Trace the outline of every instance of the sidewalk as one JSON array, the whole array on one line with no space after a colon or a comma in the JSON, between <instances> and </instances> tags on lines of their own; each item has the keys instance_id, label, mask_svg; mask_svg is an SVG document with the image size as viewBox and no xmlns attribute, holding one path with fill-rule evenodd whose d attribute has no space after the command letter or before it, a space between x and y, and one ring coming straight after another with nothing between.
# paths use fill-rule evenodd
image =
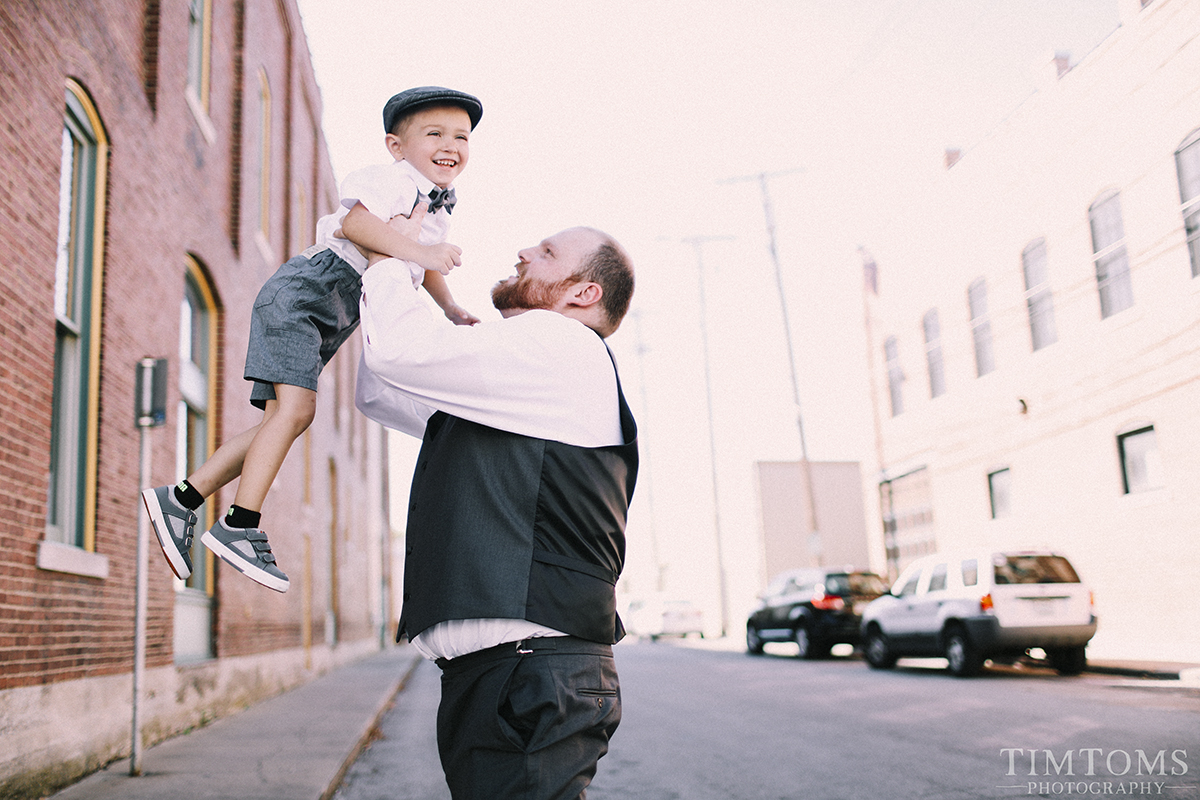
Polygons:
<instances>
[{"instance_id":1,"label":"sidewalk","mask_svg":"<svg viewBox=\"0 0 1200 800\"><path fill-rule=\"evenodd\" d=\"M347 768L354 762L375 724L421 658L411 646L393 647L333 671L309 683L185 735L173 738L145 750L142 758L143 776L129 776L129 759L120 760L51 797L55 800L266 800L325 800L332 796Z\"/></svg>"}]
</instances>

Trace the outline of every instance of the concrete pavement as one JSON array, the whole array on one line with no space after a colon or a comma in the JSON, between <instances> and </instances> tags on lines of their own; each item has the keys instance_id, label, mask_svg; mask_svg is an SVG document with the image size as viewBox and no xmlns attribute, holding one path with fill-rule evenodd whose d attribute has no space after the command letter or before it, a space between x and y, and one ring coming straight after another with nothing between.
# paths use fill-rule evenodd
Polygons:
<instances>
[{"instance_id":1,"label":"concrete pavement","mask_svg":"<svg viewBox=\"0 0 1200 800\"><path fill-rule=\"evenodd\" d=\"M327 800L337 788L347 768L354 762L378 721L421 657L412 647L392 647L331 672L304 685L187 734L172 738L143 751L141 777L130 777L128 758L114 763L53 796L53 800L307 800Z\"/></svg>"},{"instance_id":2,"label":"concrete pavement","mask_svg":"<svg viewBox=\"0 0 1200 800\"><path fill-rule=\"evenodd\" d=\"M129 777L129 760L118 761L53 796L53 800L343 800L382 796L427 800L447 796L432 738L438 693L438 671L409 646L389 648L241 712L147 749L143 755L143 776ZM1200 665L1099 661L1089 663L1088 672L1136 678L1153 678L1193 686L1200 684ZM355 764L393 700L403 704L372 748L380 752ZM687 639L672 643L705 649L741 649L740 641ZM395 771L399 752L411 768Z\"/></svg>"}]
</instances>

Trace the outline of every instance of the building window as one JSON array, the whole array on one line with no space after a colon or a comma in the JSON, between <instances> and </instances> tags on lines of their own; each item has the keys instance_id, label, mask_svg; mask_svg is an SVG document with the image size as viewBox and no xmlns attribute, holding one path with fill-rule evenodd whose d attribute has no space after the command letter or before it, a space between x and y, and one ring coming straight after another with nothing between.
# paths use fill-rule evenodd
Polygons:
<instances>
[{"instance_id":1,"label":"building window","mask_svg":"<svg viewBox=\"0 0 1200 800\"><path fill-rule=\"evenodd\" d=\"M1134 305L1128 257L1125 242L1119 192L1114 190L1104 195L1089 208L1089 214L1098 292L1100 299L1102 318L1107 318Z\"/></svg>"},{"instance_id":2,"label":"building window","mask_svg":"<svg viewBox=\"0 0 1200 800\"><path fill-rule=\"evenodd\" d=\"M1038 239L1028 245L1022 253L1022 261L1027 309L1033 352L1056 342L1057 338L1052 297L1048 285L1048 272L1045 239Z\"/></svg>"},{"instance_id":3,"label":"building window","mask_svg":"<svg viewBox=\"0 0 1200 800\"><path fill-rule=\"evenodd\" d=\"M1004 468L989 473L988 478L991 518L998 519L1009 516L1011 509L1011 474L1009 468Z\"/></svg>"},{"instance_id":4,"label":"building window","mask_svg":"<svg viewBox=\"0 0 1200 800\"><path fill-rule=\"evenodd\" d=\"M977 376L981 377L993 371L995 367L991 333L987 302L987 288L984 278L979 278L970 284L968 291L968 301L972 332Z\"/></svg>"},{"instance_id":5,"label":"building window","mask_svg":"<svg viewBox=\"0 0 1200 800\"><path fill-rule=\"evenodd\" d=\"M266 242L270 240L271 135L272 116L271 105L271 91L265 71L259 70L260 91L259 96L260 103L258 155L259 212L259 231Z\"/></svg>"},{"instance_id":6,"label":"building window","mask_svg":"<svg viewBox=\"0 0 1200 800\"><path fill-rule=\"evenodd\" d=\"M213 291L199 263L188 256L184 295L180 313L179 372L180 399L178 409L176 460L176 477L181 480L200 467L214 450L214 431L210 422L215 401L216 304ZM212 593L211 581L205 563L209 550L200 546L197 538L192 555L194 570L186 585ZM205 529L211 526L213 519L200 519L199 524ZM201 513L211 515L211 504L204 504Z\"/></svg>"},{"instance_id":7,"label":"building window","mask_svg":"<svg viewBox=\"0 0 1200 800\"><path fill-rule=\"evenodd\" d=\"M900 415L904 411L902 388L905 377L899 361L897 340L893 337L889 337L884 343L885 357L890 399L891 413L893 417Z\"/></svg>"},{"instance_id":8,"label":"building window","mask_svg":"<svg viewBox=\"0 0 1200 800\"><path fill-rule=\"evenodd\" d=\"M209 107L210 58L211 43L211 0L188 0L188 36L187 87L200 109L207 115Z\"/></svg>"},{"instance_id":9,"label":"building window","mask_svg":"<svg viewBox=\"0 0 1200 800\"><path fill-rule=\"evenodd\" d=\"M923 329L926 352L930 394L930 398L936 398L945 393L945 382L942 349L940 339L940 327L938 314L936 309L931 309L923 316Z\"/></svg>"},{"instance_id":10,"label":"building window","mask_svg":"<svg viewBox=\"0 0 1200 800\"><path fill-rule=\"evenodd\" d=\"M176 477L182 479L196 470L215 449L215 432L211 421L215 416L218 310L212 286L199 262L187 256L183 299L180 305L179 372L179 400L176 433ZM214 654L212 634L213 628L214 561L211 551L201 545L197 535L192 550L193 573L186 581L176 581L173 651L176 663L191 663L212 658ZM205 503L199 510L198 528L205 530L214 522L214 503Z\"/></svg>"},{"instance_id":11,"label":"building window","mask_svg":"<svg viewBox=\"0 0 1200 800\"><path fill-rule=\"evenodd\" d=\"M1200 277L1200 128L1191 134L1181 145L1175 154L1191 273L1193 277Z\"/></svg>"},{"instance_id":12,"label":"building window","mask_svg":"<svg viewBox=\"0 0 1200 800\"><path fill-rule=\"evenodd\" d=\"M1130 494L1145 491L1161 487L1161 464L1153 425L1118 435L1118 446L1121 463L1124 494Z\"/></svg>"},{"instance_id":13,"label":"building window","mask_svg":"<svg viewBox=\"0 0 1200 800\"><path fill-rule=\"evenodd\" d=\"M56 336L46 539L94 551L94 525L97 449L100 324L102 288L107 139L95 108L80 85L68 81L61 145L59 211L55 281Z\"/></svg>"}]
</instances>

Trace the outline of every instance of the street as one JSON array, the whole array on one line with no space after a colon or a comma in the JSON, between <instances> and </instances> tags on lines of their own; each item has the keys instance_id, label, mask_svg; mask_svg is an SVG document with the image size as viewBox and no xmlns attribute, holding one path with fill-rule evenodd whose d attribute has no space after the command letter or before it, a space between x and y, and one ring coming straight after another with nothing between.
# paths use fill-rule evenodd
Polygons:
<instances>
[{"instance_id":1,"label":"street","mask_svg":"<svg viewBox=\"0 0 1200 800\"><path fill-rule=\"evenodd\" d=\"M948 677L938 660L904 661L892 672L873 671L855 657L800 662L782 648L759 658L708 644L665 641L624 643L615 649L622 683L623 721L588 793L589 800L830 800L875 797L939 800L1024 797L1167 797L1178 800L1200 797L1200 689L1163 681L1096 675L1068 678L1037 668L990 668L974 680ZM440 773L433 736L439 673L433 664L421 663L381 724L381 735L348 772L338 800L444 800L449 797Z\"/></svg>"}]
</instances>

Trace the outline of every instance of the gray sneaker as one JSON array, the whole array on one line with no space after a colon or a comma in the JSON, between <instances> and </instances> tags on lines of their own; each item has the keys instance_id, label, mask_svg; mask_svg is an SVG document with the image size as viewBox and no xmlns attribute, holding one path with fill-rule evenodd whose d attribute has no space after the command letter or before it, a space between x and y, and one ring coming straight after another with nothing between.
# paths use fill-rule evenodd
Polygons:
<instances>
[{"instance_id":1,"label":"gray sneaker","mask_svg":"<svg viewBox=\"0 0 1200 800\"><path fill-rule=\"evenodd\" d=\"M145 490L141 495L159 543L171 569L179 579L187 579L192 573L191 551L197 514L177 503L171 486L164 486Z\"/></svg>"},{"instance_id":2,"label":"gray sneaker","mask_svg":"<svg viewBox=\"0 0 1200 800\"><path fill-rule=\"evenodd\" d=\"M265 533L257 528L232 528L226 525L223 518L215 523L212 528L201 536L202 543L227 563L253 580L277 592L285 592L289 585L289 578L277 567Z\"/></svg>"}]
</instances>

